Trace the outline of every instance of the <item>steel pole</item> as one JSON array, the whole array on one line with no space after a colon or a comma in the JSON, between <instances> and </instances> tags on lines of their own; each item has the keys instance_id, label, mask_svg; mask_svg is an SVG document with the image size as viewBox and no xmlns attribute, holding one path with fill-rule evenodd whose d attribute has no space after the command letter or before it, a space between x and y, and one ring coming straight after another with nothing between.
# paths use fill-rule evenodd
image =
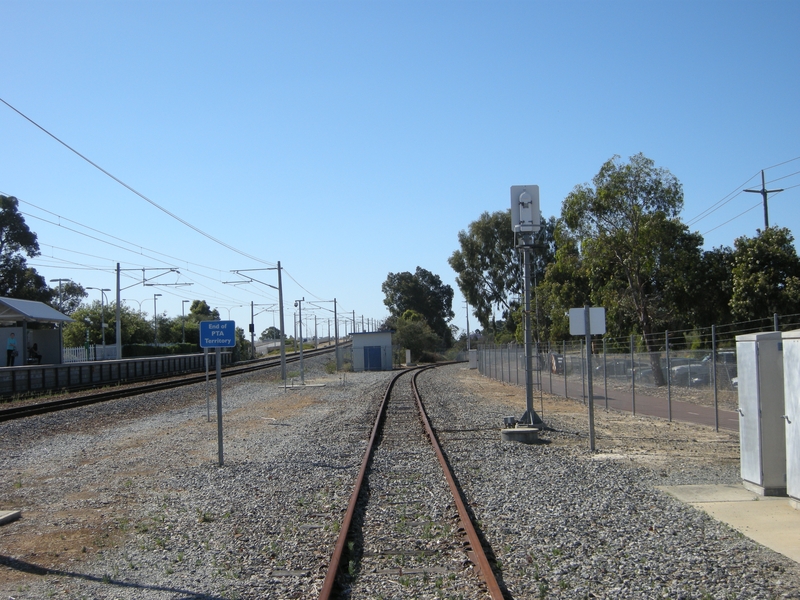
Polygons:
<instances>
[{"instance_id":1,"label":"steel pole","mask_svg":"<svg viewBox=\"0 0 800 600\"><path fill-rule=\"evenodd\" d=\"M278 282L280 322L280 344L281 366L281 376L283 381L285 382L287 377L286 366L285 337L284 315L283 292L282 287L281 264L279 260L277 264L278 278Z\"/></svg>"},{"instance_id":2,"label":"steel pole","mask_svg":"<svg viewBox=\"0 0 800 600\"><path fill-rule=\"evenodd\" d=\"M334 299L334 326L335 348L336 363L337 371L341 371L342 367L342 361L340 353L339 342L338 318L337 311L337 302L335 297Z\"/></svg>"},{"instance_id":3,"label":"steel pole","mask_svg":"<svg viewBox=\"0 0 800 600\"><path fill-rule=\"evenodd\" d=\"M531 275L530 245L523 245L524 273L525 308L524 317L525 355L526 407L526 412L522 419L522 423L527 423L533 425L542 423L541 419L536 413L533 407L532 357L532 342L530 313L531 301L531 285L530 287Z\"/></svg>"},{"instance_id":4,"label":"steel pole","mask_svg":"<svg viewBox=\"0 0 800 600\"><path fill-rule=\"evenodd\" d=\"M115 319L116 328L115 335L116 355L117 359L122 359L122 336L120 298L121 293L120 286L120 264L117 262L116 275L116 296Z\"/></svg>"},{"instance_id":5,"label":"steel pole","mask_svg":"<svg viewBox=\"0 0 800 600\"><path fill-rule=\"evenodd\" d=\"M587 303L584 307L585 319L586 362L587 381L588 387L588 406L589 424L590 446L590 451L595 452L594 410L593 406L594 402L591 361L591 345L590 308Z\"/></svg>"}]
</instances>

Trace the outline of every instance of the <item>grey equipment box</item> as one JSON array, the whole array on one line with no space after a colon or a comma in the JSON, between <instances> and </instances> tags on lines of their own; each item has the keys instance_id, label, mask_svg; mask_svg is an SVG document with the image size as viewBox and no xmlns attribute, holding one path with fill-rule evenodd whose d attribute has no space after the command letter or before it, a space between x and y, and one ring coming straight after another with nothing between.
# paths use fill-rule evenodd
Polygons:
<instances>
[{"instance_id":1,"label":"grey equipment box","mask_svg":"<svg viewBox=\"0 0 800 600\"><path fill-rule=\"evenodd\" d=\"M781 332L768 332L737 336L738 385L741 457L741 476L745 487L759 494L767 496L786 496L786 452L784 424L784 364Z\"/></svg>"},{"instance_id":2,"label":"grey equipment box","mask_svg":"<svg viewBox=\"0 0 800 600\"><path fill-rule=\"evenodd\" d=\"M783 333L784 392L785 404L784 421L786 444L787 493L794 508L800 509L800 329Z\"/></svg>"}]
</instances>

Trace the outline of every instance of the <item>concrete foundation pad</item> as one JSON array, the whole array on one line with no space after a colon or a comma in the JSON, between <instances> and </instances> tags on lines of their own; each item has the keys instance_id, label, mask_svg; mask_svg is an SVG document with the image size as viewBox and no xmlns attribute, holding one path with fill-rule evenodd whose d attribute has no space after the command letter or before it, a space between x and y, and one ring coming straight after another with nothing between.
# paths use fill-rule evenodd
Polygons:
<instances>
[{"instance_id":1,"label":"concrete foundation pad","mask_svg":"<svg viewBox=\"0 0 800 600\"><path fill-rule=\"evenodd\" d=\"M785 486L777 487L765 487L743 479L742 485L749 490L758 494L761 496L773 496L784 497L787 495Z\"/></svg>"},{"instance_id":2,"label":"concrete foundation pad","mask_svg":"<svg viewBox=\"0 0 800 600\"><path fill-rule=\"evenodd\" d=\"M539 429L533 428L521 428L510 428L501 430L501 441L512 441L529 444L534 443L538 441Z\"/></svg>"},{"instance_id":3,"label":"concrete foundation pad","mask_svg":"<svg viewBox=\"0 0 800 600\"><path fill-rule=\"evenodd\" d=\"M753 540L795 561L800 563L800 511L794 509L786 497L762 496L739 485L688 485L686 486L658 486L662 491L707 513L714 518L727 524Z\"/></svg>"},{"instance_id":4,"label":"concrete foundation pad","mask_svg":"<svg viewBox=\"0 0 800 600\"><path fill-rule=\"evenodd\" d=\"M9 523L18 519L22 516L20 511L0 511L0 525L3 525Z\"/></svg>"}]
</instances>

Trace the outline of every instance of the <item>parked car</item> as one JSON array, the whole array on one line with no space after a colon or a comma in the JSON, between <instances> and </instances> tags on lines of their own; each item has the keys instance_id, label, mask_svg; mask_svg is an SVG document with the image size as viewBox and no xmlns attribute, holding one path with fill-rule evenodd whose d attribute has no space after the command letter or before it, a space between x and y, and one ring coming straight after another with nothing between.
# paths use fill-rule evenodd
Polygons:
<instances>
[{"instance_id":1,"label":"parked car","mask_svg":"<svg viewBox=\"0 0 800 600\"><path fill-rule=\"evenodd\" d=\"M685 364L671 367L671 383L674 385L690 387L690 386L705 385L709 384L711 366L709 363L699 362Z\"/></svg>"}]
</instances>

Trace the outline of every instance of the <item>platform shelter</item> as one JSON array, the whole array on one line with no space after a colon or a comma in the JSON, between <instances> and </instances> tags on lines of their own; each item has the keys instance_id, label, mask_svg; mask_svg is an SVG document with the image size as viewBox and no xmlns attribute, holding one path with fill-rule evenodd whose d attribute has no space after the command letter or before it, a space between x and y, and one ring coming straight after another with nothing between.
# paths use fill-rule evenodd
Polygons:
<instances>
[{"instance_id":1,"label":"platform shelter","mask_svg":"<svg viewBox=\"0 0 800 600\"><path fill-rule=\"evenodd\" d=\"M11 333L16 335L18 355L15 360L14 366L23 366L39 359L30 359L29 349L36 343L38 352L41 356L41 364L62 364L62 342L59 328L32 329L28 327L30 323L44 323L54 325L72 321L72 319L42 302L9 298L0 298L0 366L6 367L6 353L7 343Z\"/></svg>"}]
</instances>

